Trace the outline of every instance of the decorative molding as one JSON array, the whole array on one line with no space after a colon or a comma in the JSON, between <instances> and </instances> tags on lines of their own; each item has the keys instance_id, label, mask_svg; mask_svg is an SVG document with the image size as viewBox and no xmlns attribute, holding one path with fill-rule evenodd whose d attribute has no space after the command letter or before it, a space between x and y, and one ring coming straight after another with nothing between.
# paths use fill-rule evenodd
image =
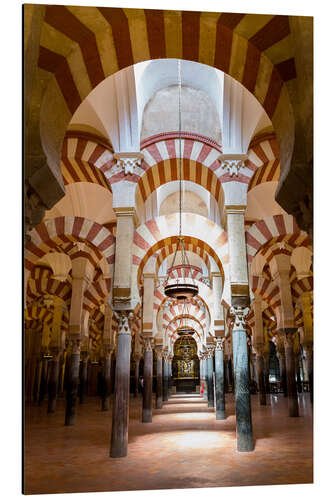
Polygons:
<instances>
[{"instance_id":1,"label":"decorative molding","mask_svg":"<svg viewBox=\"0 0 333 500\"><path fill-rule=\"evenodd\" d=\"M250 311L249 307L235 306L231 306L230 309L230 315L235 317L233 330L241 329L245 329L246 321L246 317Z\"/></svg>"},{"instance_id":2,"label":"decorative molding","mask_svg":"<svg viewBox=\"0 0 333 500\"><path fill-rule=\"evenodd\" d=\"M165 132L153 135L143 140L140 145L141 150L142 150L153 144L166 140L179 139L179 131L170 132ZM183 140L187 139L196 141L201 142L208 145L221 152L222 150L221 146L218 142L211 138L197 133L181 131L181 139Z\"/></svg>"},{"instance_id":3,"label":"decorative molding","mask_svg":"<svg viewBox=\"0 0 333 500\"><path fill-rule=\"evenodd\" d=\"M238 177L241 169L245 167L245 162L248 158L248 155L244 154L222 154L217 158L221 163L222 168L224 171L224 173L228 173L232 177Z\"/></svg>"},{"instance_id":4,"label":"decorative molding","mask_svg":"<svg viewBox=\"0 0 333 500\"><path fill-rule=\"evenodd\" d=\"M215 343L216 341L215 350L220 350L220 352L223 348L224 338L220 337L216 337Z\"/></svg>"},{"instance_id":5,"label":"decorative molding","mask_svg":"<svg viewBox=\"0 0 333 500\"><path fill-rule=\"evenodd\" d=\"M129 311L114 311L114 315L116 318L118 322L118 335L131 335L131 323L134 318L134 316L133 312Z\"/></svg>"},{"instance_id":6,"label":"decorative molding","mask_svg":"<svg viewBox=\"0 0 333 500\"><path fill-rule=\"evenodd\" d=\"M137 152L123 152L114 154L114 159L117 160L116 164L112 168L112 175L117 173L124 172L125 176L129 174L131 175L135 173L134 170L137 167L141 167L141 161L145 159L143 153Z\"/></svg>"}]
</instances>

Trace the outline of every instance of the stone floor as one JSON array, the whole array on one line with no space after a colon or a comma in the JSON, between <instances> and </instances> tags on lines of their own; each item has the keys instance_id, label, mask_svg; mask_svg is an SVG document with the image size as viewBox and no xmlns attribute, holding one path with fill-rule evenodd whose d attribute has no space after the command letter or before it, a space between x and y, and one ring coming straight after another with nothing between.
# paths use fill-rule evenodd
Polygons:
<instances>
[{"instance_id":1,"label":"stone floor","mask_svg":"<svg viewBox=\"0 0 333 500\"><path fill-rule=\"evenodd\" d=\"M270 395L270 405L261 408L257 396L252 396L252 416L256 450L252 453L240 453L236 451L235 413L233 396L228 394L226 399L227 419L223 421L216 421L214 411L208 407L199 395L173 395L161 410L153 410L153 423L141 423L141 400L131 399L128 456L120 459L108 459L111 421L111 412L101 412L98 399L92 398L86 403L78 407L77 424L72 427L64 427L64 401L59 400L56 414L50 415L46 414L46 402L40 407L29 407L26 411L25 460L25 494L159 489L309 483L313 482L312 469L312 412L308 394L299 395L300 418L287 418L287 400L281 395Z\"/></svg>"}]
</instances>

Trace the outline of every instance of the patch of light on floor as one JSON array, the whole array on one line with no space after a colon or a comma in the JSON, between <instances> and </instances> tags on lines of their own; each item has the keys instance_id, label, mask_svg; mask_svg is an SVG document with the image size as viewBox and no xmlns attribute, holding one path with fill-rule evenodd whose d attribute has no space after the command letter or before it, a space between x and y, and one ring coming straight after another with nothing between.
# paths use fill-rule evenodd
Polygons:
<instances>
[{"instance_id":1,"label":"patch of light on floor","mask_svg":"<svg viewBox=\"0 0 333 500\"><path fill-rule=\"evenodd\" d=\"M217 445L221 440L221 434L216 432L198 431L190 432L183 433L176 437L176 443L180 448L184 448L199 449L205 447L213 447Z\"/></svg>"}]
</instances>

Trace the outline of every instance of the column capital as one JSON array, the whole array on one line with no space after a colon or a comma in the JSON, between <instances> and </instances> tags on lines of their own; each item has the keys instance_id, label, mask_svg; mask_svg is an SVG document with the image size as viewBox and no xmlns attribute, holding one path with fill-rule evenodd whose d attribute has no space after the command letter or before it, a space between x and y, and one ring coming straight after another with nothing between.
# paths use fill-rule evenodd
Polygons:
<instances>
[{"instance_id":1,"label":"column capital","mask_svg":"<svg viewBox=\"0 0 333 500\"><path fill-rule=\"evenodd\" d=\"M222 351L224 342L225 339L221 337L216 337L215 340L215 350L219 350Z\"/></svg>"},{"instance_id":2,"label":"column capital","mask_svg":"<svg viewBox=\"0 0 333 500\"><path fill-rule=\"evenodd\" d=\"M141 166L141 161L144 160L144 155L140 152L118 152L113 155L113 157L116 161L116 164L112 168L112 175L122 172L124 172L125 176L129 174L132 175L134 174L136 169Z\"/></svg>"},{"instance_id":3,"label":"column capital","mask_svg":"<svg viewBox=\"0 0 333 500\"><path fill-rule=\"evenodd\" d=\"M292 348L293 350L294 346L294 336L297 330L296 328L287 328L283 329L280 329L280 331L283 335L283 338L285 347Z\"/></svg>"},{"instance_id":4,"label":"column capital","mask_svg":"<svg viewBox=\"0 0 333 500\"><path fill-rule=\"evenodd\" d=\"M163 346L161 345L156 345L155 343L154 349L156 353L157 359L162 359L163 353Z\"/></svg>"},{"instance_id":5,"label":"column capital","mask_svg":"<svg viewBox=\"0 0 333 500\"><path fill-rule=\"evenodd\" d=\"M218 161L220 161L222 169L224 170L224 173L228 173L232 177L238 177L241 169L245 167L245 162L249 156L246 154L222 154L218 157Z\"/></svg>"},{"instance_id":6,"label":"column capital","mask_svg":"<svg viewBox=\"0 0 333 500\"><path fill-rule=\"evenodd\" d=\"M150 351L152 351L152 345L154 341L153 337L148 336L144 336L143 339L143 347L145 352Z\"/></svg>"},{"instance_id":7,"label":"column capital","mask_svg":"<svg viewBox=\"0 0 333 500\"><path fill-rule=\"evenodd\" d=\"M107 358L111 357L112 353L114 349L114 346L110 344L102 344L102 346L104 353L105 357Z\"/></svg>"},{"instance_id":8,"label":"column capital","mask_svg":"<svg viewBox=\"0 0 333 500\"><path fill-rule=\"evenodd\" d=\"M212 358L215 350L215 344L208 344L207 347L207 351L206 356L207 354L207 359L208 359Z\"/></svg>"},{"instance_id":9,"label":"column capital","mask_svg":"<svg viewBox=\"0 0 333 500\"><path fill-rule=\"evenodd\" d=\"M80 353L81 345L81 336L77 334L70 334L68 337L69 346L71 349L72 354L78 354Z\"/></svg>"},{"instance_id":10,"label":"column capital","mask_svg":"<svg viewBox=\"0 0 333 500\"><path fill-rule=\"evenodd\" d=\"M132 311L129 311L125 310L123 311L114 311L114 314L118 322L118 335L131 335L131 323L134 318L134 315Z\"/></svg>"},{"instance_id":11,"label":"column capital","mask_svg":"<svg viewBox=\"0 0 333 500\"><path fill-rule=\"evenodd\" d=\"M246 316L248 315L249 311L249 307L235 306L231 306L230 309L230 315L235 317L233 330L244 329L245 329L246 321Z\"/></svg>"}]
</instances>

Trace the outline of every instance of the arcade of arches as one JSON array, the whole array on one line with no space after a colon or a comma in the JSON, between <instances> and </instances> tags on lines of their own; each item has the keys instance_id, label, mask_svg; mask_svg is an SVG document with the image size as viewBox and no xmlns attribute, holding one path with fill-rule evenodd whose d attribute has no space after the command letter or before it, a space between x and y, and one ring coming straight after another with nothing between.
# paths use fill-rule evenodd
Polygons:
<instances>
[{"instance_id":1,"label":"arcade of arches","mask_svg":"<svg viewBox=\"0 0 333 500\"><path fill-rule=\"evenodd\" d=\"M25 108L25 308L24 312L25 396L25 491L29 493L96 491L247 484L312 483L313 323L312 203L312 19L302 17L86 7L24 5ZM184 302L164 296L165 278L175 283L182 272L198 286L198 295ZM192 475L203 476L203 465L193 449L199 440L198 450L207 447L204 461L211 464L206 481L195 482ZM188 265L175 258L180 217ZM178 60L181 66L181 132L179 128ZM179 157L182 165L182 213L179 204ZM159 470L159 457L166 456L171 468ZM245 479L234 480L232 470L241 466ZM186 325L193 331L191 336L181 336L178 329ZM264 468L267 452L277 468ZM45 442L55 453L46 457ZM186 472L178 462L185 455ZM86 464L90 473L79 474ZM182 442L181 453L174 445ZM223 456L229 459L229 473ZM71 470L62 467L69 460Z\"/></svg>"}]
</instances>

